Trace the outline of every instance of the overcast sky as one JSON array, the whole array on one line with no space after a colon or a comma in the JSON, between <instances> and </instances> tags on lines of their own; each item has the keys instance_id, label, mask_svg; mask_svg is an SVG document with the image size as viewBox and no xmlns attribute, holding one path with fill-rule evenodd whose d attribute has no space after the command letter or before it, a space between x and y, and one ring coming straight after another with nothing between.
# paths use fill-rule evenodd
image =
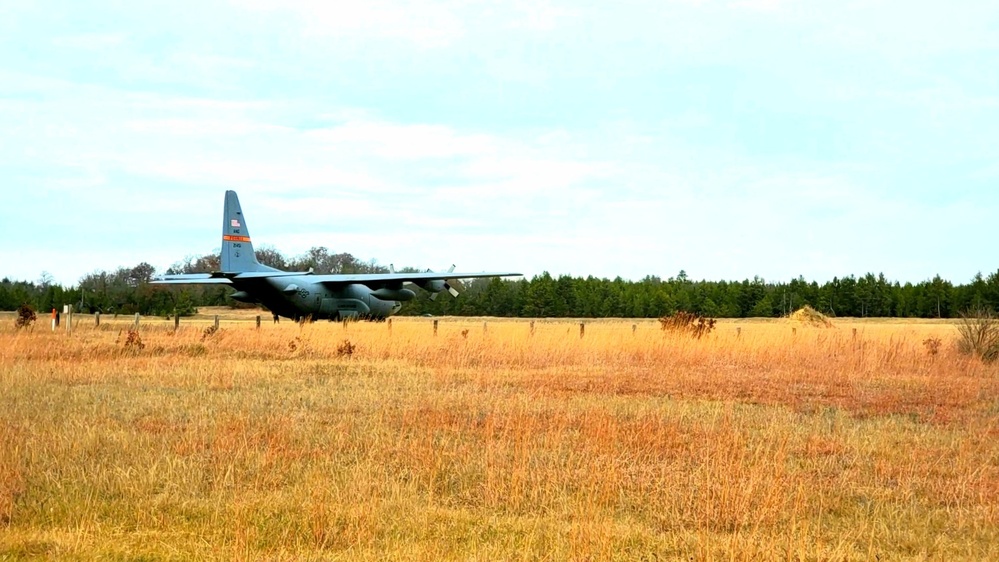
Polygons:
<instances>
[{"instance_id":1,"label":"overcast sky","mask_svg":"<svg viewBox=\"0 0 999 562\"><path fill-rule=\"evenodd\" d=\"M683 268L694 279L815 279L882 271L890 279L916 282L939 274L958 283L999 269L999 4L992 1L714 0L461 2L412 1L172 0L165 2L0 2L0 276L36 281L44 270L61 283L74 284L86 273L149 262L161 270L182 259L219 248L224 190L236 189L256 245L267 244L292 257L318 245L384 264L490 270L614 277L674 276Z\"/></svg>"}]
</instances>

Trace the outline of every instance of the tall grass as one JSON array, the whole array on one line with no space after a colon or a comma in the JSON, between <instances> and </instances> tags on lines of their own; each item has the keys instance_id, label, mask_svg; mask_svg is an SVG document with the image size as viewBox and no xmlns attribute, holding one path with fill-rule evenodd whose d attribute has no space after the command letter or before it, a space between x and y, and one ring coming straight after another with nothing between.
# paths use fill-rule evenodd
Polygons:
<instances>
[{"instance_id":1,"label":"tall grass","mask_svg":"<svg viewBox=\"0 0 999 562\"><path fill-rule=\"evenodd\" d=\"M436 338L429 319L396 319L389 324L264 324L226 322L218 332L206 334L207 323L181 326L148 322L137 333L144 347L128 345L127 323L104 322L100 330L82 321L72 335L0 325L0 559L361 559L460 560L875 559L996 559L999 548L999 369L958 352L950 324L846 323L830 329L767 323L722 324L701 340L665 334L652 322L589 322L581 339L577 323L497 321L441 319ZM945 343L933 354L923 342L934 337Z\"/></svg>"}]
</instances>

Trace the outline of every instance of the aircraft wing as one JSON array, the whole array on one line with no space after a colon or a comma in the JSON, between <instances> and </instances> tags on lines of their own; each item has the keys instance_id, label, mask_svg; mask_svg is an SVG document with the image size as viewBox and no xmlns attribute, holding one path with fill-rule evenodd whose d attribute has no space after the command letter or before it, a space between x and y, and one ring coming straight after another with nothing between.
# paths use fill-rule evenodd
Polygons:
<instances>
[{"instance_id":1,"label":"aircraft wing","mask_svg":"<svg viewBox=\"0 0 999 562\"><path fill-rule=\"evenodd\" d=\"M165 275L152 281L151 284L232 284L232 280L255 279L264 278L312 275L312 272L288 272L278 271L274 272L264 271L259 272L221 272L186 274Z\"/></svg>"},{"instance_id":2,"label":"aircraft wing","mask_svg":"<svg viewBox=\"0 0 999 562\"><path fill-rule=\"evenodd\" d=\"M232 281L228 278L222 277L214 277L210 274L188 274L168 275L152 280L150 284L214 284L231 285Z\"/></svg>"},{"instance_id":3,"label":"aircraft wing","mask_svg":"<svg viewBox=\"0 0 999 562\"><path fill-rule=\"evenodd\" d=\"M379 285L410 282L418 283L425 281L498 277L514 277L519 276L523 274L508 272L477 272L473 273L453 272L425 272L423 273L399 273L377 274L336 274L314 275L313 280L318 283L334 285L351 284Z\"/></svg>"},{"instance_id":4,"label":"aircraft wing","mask_svg":"<svg viewBox=\"0 0 999 562\"><path fill-rule=\"evenodd\" d=\"M313 275L312 271L306 272L267 271L260 271L256 272L214 272L209 275L215 278L240 279L253 279Z\"/></svg>"}]
</instances>

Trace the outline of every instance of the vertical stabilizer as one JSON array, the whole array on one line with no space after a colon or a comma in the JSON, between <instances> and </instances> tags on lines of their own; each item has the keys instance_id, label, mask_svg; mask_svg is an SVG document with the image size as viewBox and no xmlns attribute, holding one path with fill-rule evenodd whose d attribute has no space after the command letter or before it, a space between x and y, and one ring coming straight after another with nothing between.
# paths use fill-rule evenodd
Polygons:
<instances>
[{"instance_id":1,"label":"vertical stabilizer","mask_svg":"<svg viewBox=\"0 0 999 562\"><path fill-rule=\"evenodd\" d=\"M255 256L249 232L235 191L230 190L225 193L222 245L220 265L223 272L240 272L267 271L273 269L259 263Z\"/></svg>"}]
</instances>

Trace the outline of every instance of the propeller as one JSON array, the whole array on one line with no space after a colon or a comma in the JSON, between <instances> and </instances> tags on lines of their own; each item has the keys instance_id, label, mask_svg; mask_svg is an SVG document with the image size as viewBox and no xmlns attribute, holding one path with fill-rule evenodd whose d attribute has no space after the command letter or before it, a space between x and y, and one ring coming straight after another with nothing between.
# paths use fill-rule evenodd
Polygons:
<instances>
[{"instance_id":1,"label":"propeller","mask_svg":"<svg viewBox=\"0 0 999 562\"><path fill-rule=\"evenodd\" d=\"M460 288L460 283L455 279L445 279L443 283L443 289L448 291L453 297L457 297L459 295L459 291L455 288L456 284ZM435 300L439 292L433 292L429 295L431 300ZM456 267L453 263L446 273L453 273ZM430 269L428 272L432 272Z\"/></svg>"}]
</instances>

